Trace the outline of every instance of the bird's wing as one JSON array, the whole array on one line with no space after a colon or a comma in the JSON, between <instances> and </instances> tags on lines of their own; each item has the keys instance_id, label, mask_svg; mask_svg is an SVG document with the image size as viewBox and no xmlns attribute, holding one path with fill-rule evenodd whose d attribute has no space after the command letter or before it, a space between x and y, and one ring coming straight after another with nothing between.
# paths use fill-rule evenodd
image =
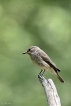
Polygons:
<instances>
[{"instance_id":1,"label":"bird's wing","mask_svg":"<svg viewBox=\"0 0 71 106\"><path fill-rule=\"evenodd\" d=\"M60 72L60 71L52 61L47 54L46 54L43 50L41 54L39 51L39 54L44 61L49 64L49 66L53 68L55 71L56 72Z\"/></svg>"}]
</instances>

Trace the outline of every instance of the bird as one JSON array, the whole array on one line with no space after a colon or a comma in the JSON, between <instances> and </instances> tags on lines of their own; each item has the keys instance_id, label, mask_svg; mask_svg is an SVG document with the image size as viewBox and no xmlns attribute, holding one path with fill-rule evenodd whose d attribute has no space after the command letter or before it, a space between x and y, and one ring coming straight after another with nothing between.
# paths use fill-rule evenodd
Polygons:
<instances>
[{"instance_id":1,"label":"bird","mask_svg":"<svg viewBox=\"0 0 71 106\"><path fill-rule=\"evenodd\" d=\"M39 74L43 73L41 74L43 75L46 70L47 70L54 75L63 83L64 83L64 81L59 74L60 70L59 67L58 69L56 65L45 52L37 46L32 46L28 48L27 51L22 53L23 54L28 54L33 62L34 63L38 66L41 70Z\"/></svg>"}]
</instances>

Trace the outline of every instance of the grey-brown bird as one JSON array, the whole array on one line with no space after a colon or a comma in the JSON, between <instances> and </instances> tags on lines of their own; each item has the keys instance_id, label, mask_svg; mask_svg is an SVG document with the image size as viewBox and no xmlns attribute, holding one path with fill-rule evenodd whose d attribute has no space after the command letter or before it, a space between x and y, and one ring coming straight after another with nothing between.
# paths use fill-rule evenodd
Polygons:
<instances>
[{"instance_id":1,"label":"grey-brown bird","mask_svg":"<svg viewBox=\"0 0 71 106\"><path fill-rule=\"evenodd\" d=\"M59 76L58 72L60 72L60 71L49 57L45 52L38 47L36 46L32 46L25 52L22 53L25 54L29 54L32 60L41 70L40 75L43 71L44 74L45 70L47 70L51 73L55 75L60 81L64 83L64 80Z\"/></svg>"}]
</instances>

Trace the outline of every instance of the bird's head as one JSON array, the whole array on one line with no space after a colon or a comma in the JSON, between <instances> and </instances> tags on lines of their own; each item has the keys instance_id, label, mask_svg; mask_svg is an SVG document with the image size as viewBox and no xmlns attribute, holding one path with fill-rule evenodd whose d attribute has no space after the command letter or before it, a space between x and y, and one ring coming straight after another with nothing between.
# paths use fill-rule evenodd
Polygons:
<instances>
[{"instance_id":1,"label":"bird's head","mask_svg":"<svg viewBox=\"0 0 71 106\"><path fill-rule=\"evenodd\" d=\"M23 54L29 54L30 55L37 51L39 49L41 49L39 47L35 46L31 46L30 49L29 47L27 51L22 53Z\"/></svg>"}]
</instances>

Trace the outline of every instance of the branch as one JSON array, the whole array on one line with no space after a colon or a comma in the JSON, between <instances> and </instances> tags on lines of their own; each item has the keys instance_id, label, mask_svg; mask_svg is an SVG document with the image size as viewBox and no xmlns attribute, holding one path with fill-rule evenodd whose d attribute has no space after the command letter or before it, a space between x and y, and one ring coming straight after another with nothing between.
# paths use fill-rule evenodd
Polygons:
<instances>
[{"instance_id":1,"label":"branch","mask_svg":"<svg viewBox=\"0 0 71 106\"><path fill-rule=\"evenodd\" d=\"M60 99L57 92L56 88L52 80L50 79L46 80L44 77L39 74L38 76L39 80L43 87L45 92L48 103L48 106L61 106Z\"/></svg>"}]
</instances>

